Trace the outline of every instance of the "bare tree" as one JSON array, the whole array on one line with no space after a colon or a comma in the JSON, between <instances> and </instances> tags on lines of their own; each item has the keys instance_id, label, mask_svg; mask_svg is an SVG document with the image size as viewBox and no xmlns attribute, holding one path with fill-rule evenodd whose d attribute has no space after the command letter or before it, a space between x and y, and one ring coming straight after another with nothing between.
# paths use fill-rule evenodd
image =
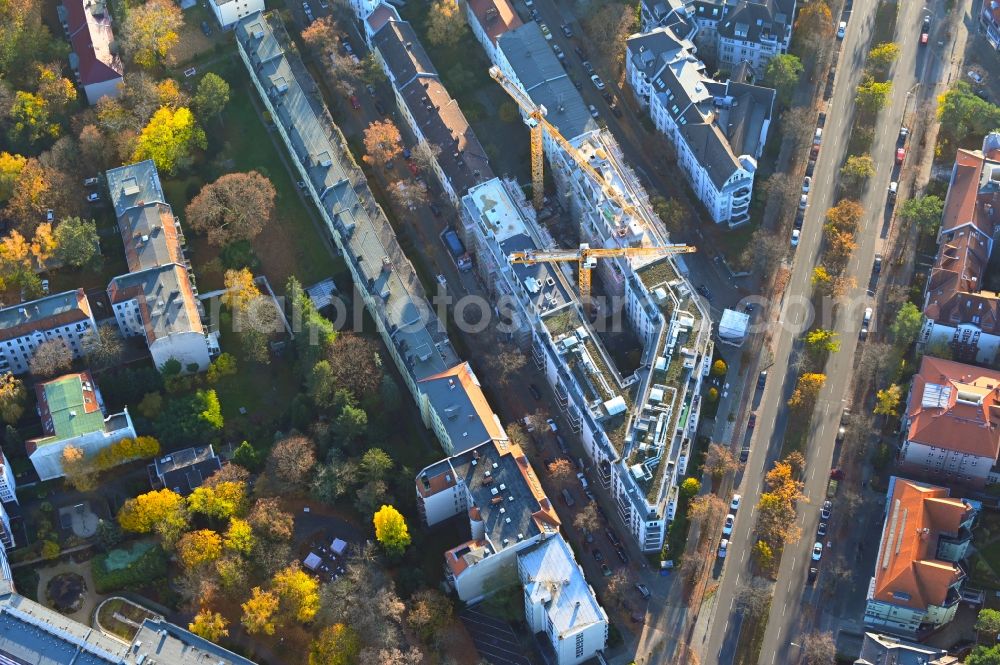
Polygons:
<instances>
[{"instance_id":1,"label":"bare tree","mask_svg":"<svg viewBox=\"0 0 1000 665\"><path fill-rule=\"evenodd\" d=\"M574 526L581 531L596 532L600 525L599 516L594 503L590 502L578 512L573 521Z\"/></svg>"},{"instance_id":2,"label":"bare tree","mask_svg":"<svg viewBox=\"0 0 1000 665\"><path fill-rule=\"evenodd\" d=\"M785 111L782 115L782 122L784 126L785 135L791 137L793 150L802 145L812 130L815 120L815 112L812 108L806 107L794 107Z\"/></svg>"},{"instance_id":3,"label":"bare tree","mask_svg":"<svg viewBox=\"0 0 1000 665\"><path fill-rule=\"evenodd\" d=\"M100 325L83 339L83 346L88 362L93 366L99 368L105 368L113 366L118 363L121 358L124 348L122 339L117 328L110 325Z\"/></svg>"},{"instance_id":4,"label":"bare tree","mask_svg":"<svg viewBox=\"0 0 1000 665\"><path fill-rule=\"evenodd\" d=\"M691 501L688 508L688 519L702 522L702 536L704 537L713 532L721 526L722 520L726 514L728 506L721 498L714 494L705 494L694 497Z\"/></svg>"},{"instance_id":5,"label":"bare tree","mask_svg":"<svg viewBox=\"0 0 1000 665\"><path fill-rule=\"evenodd\" d=\"M741 589L737 597L737 601L740 605L744 612L753 617L760 617L765 616L770 604L773 592L773 586L767 579L755 576L751 580L749 584Z\"/></svg>"},{"instance_id":6,"label":"bare tree","mask_svg":"<svg viewBox=\"0 0 1000 665\"><path fill-rule=\"evenodd\" d=\"M786 253L785 240L773 232L760 228L754 231L749 242L740 257L740 263L744 268L761 273L768 273Z\"/></svg>"},{"instance_id":7,"label":"bare tree","mask_svg":"<svg viewBox=\"0 0 1000 665\"><path fill-rule=\"evenodd\" d=\"M426 171L434 169L441 151L441 147L436 144L432 144L422 141L415 146L411 152L411 160L421 169Z\"/></svg>"},{"instance_id":8,"label":"bare tree","mask_svg":"<svg viewBox=\"0 0 1000 665\"><path fill-rule=\"evenodd\" d=\"M504 386L508 386L518 371L522 370L526 364L526 356L520 349L511 344L502 344L501 342L496 350L487 360L492 369L498 376L499 383Z\"/></svg>"},{"instance_id":9,"label":"bare tree","mask_svg":"<svg viewBox=\"0 0 1000 665\"><path fill-rule=\"evenodd\" d=\"M411 180L398 180L389 185L389 193L394 202L400 207L408 209L412 211L417 209L417 207L425 205L428 201L428 195L426 190L417 183Z\"/></svg>"},{"instance_id":10,"label":"bare tree","mask_svg":"<svg viewBox=\"0 0 1000 665\"><path fill-rule=\"evenodd\" d=\"M740 467L740 465L729 448L714 442L709 444L705 457L703 466L703 470L715 479L719 479L728 473L737 471Z\"/></svg>"},{"instance_id":11,"label":"bare tree","mask_svg":"<svg viewBox=\"0 0 1000 665\"><path fill-rule=\"evenodd\" d=\"M831 632L812 632L806 634L801 637L802 652L802 657L806 665L834 665L836 661L836 646Z\"/></svg>"},{"instance_id":12,"label":"bare tree","mask_svg":"<svg viewBox=\"0 0 1000 665\"><path fill-rule=\"evenodd\" d=\"M48 378L68 369L72 365L73 355L67 344L62 339L51 339L40 344L33 354L29 363L29 371L37 377Z\"/></svg>"},{"instance_id":13,"label":"bare tree","mask_svg":"<svg viewBox=\"0 0 1000 665\"><path fill-rule=\"evenodd\" d=\"M229 173L203 188L186 207L187 220L195 230L206 234L210 243L219 246L240 240L253 240L270 220L276 195L276 191L268 178L255 171L245 173Z\"/></svg>"},{"instance_id":14,"label":"bare tree","mask_svg":"<svg viewBox=\"0 0 1000 665\"><path fill-rule=\"evenodd\" d=\"M632 586L632 579L628 568L620 568L607 578L606 595L606 600L616 605L621 605L626 599L628 593Z\"/></svg>"},{"instance_id":15,"label":"bare tree","mask_svg":"<svg viewBox=\"0 0 1000 665\"><path fill-rule=\"evenodd\" d=\"M282 494L302 492L306 490L312 470L316 463L315 447L312 441L305 436L293 435L280 440L273 448L268 458L265 472L266 476L266 486L276 494Z\"/></svg>"}]
</instances>

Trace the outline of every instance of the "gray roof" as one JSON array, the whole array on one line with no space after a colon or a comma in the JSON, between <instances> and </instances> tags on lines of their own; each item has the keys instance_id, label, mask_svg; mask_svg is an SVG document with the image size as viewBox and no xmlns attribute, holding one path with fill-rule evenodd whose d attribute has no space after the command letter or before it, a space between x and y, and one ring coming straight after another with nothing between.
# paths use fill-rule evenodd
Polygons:
<instances>
[{"instance_id":1,"label":"gray roof","mask_svg":"<svg viewBox=\"0 0 1000 665\"><path fill-rule=\"evenodd\" d=\"M525 593L534 600L546 605L546 612L557 636L569 636L590 625L608 621L607 615L596 599L593 590L588 583L568 544L560 535L543 540L536 546L518 555L522 583L525 587Z\"/></svg>"},{"instance_id":2,"label":"gray roof","mask_svg":"<svg viewBox=\"0 0 1000 665\"><path fill-rule=\"evenodd\" d=\"M204 332L197 302L191 290L190 279L185 267L178 264L172 263L126 274L113 278L108 288L112 304L138 298L146 330L147 343L151 344L158 338L173 334L187 332Z\"/></svg>"},{"instance_id":3,"label":"gray roof","mask_svg":"<svg viewBox=\"0 0 1000 665\"><path fill-rule=\"evenodd\" d=\"M133 640L133 646L123 664L128 665L140 665L140 663L160 663L172 665L255 665L253 661L244 658L165 620L146 619Z\"/></svg>"},{"instance_id":4,"label":"gray roof","mask_svg":"<svg viewBox=\"0 0 1000 665\"><path fill-rule=\"evenodd\" d=\"M210 476L221 468L221 463L212 446L208 445L203 447L193 447L181 450L159 458L154 461L154 468L164 487L185 496L189 494Z\"/></svg>"},{"instance_id":5,"label":"gray roof","mask_svg":"<svg viewBox=\"0 0 1000 665\"><path fill-rule=\"evenodd\" d=\"M442 424L447 431L454 453L465 451L489 441L506 438L497 418L490 408L481 390L481 386L469 363L465 362L442 373L422 380L419 387L427 397L435 412L439 414Z\"/></svg>"},{"instance_id":6,"label":"gray roof","mask_svg":"<svg viewBox=\"0 0 1000 665\"><path fill-rule=\"evenodd\" d=\"M327 214L333 221L332 232L342 243L358 289L365 290L385 304L374 315L379 317L412 373L418 379L435 374L457 364L458 359L430 306L419 279L399 245L394 232L380 207L374 200L365 177L348 150L346 141L316 93L316 85L297 58L287 57L281 45L288 40L279 21L274 24L260 12L238 21L235 31L240 46L253 65L252 72L270 100L276 116L273 120L282 126L295 157L303 167Z\"/></svg>"},{"instance_id":7,"label":"gray roof","mask_svg":"<svg viewBox=\"0 0 1000 665\"><path fill-rule=\"evenodd\" d=\"M58 325L65 325L73 321L80 321L91 318L89 302L81 289L54 294L32 301L0 309L0 339L9 339L21 336L33 330L45 330Z\"/></svg>"},{"instance_id":8,"label":"gray roof","mask_svg":"<svg viewBox=\"0 0 1000 665\"><path fill-rule=\"evenodd\" d=\"M860 654L854 665L935 665L947 657L947 651L933 647L904 640L894 637L870 632L866 632L863 640ZM958 658L953 661L945 661L958 663Z\"/></svg>"},{"instance_id":9,"label":"gray roof","mask_svg":"<svg viewBox=\"0 0 1000 665\"><path fill-rule=\"evenodd\" d=\"M682 0L642 0L641 6L643 23L642 28L647 31L657 27L670 27L680 38L693 38L697 26L690 16L689 11Z\"/></svg>"},{"instance_id":10,"label":"gray roof","mask_svg":"<svg viewBox=\"0 0 1000 665\"><path fill-rule=\"evenodd\" d=\"M572 297L566 291L562 282L554 272L557 268L553 264L540 262L532 265L522 264L514 264L512 268L531 299L537 312L544 313L549 310L556 309L572 301ZM500 247L506 255L518 251L524 251L538 249L532 239L527 234L517 234L500 243Z\"/></svg>"},{"instance_id":11,"label":"gray roof","mask_svg":"<svg viewBox=\"0 0 1000 665\"><path fill-rule=\"evenodd\" d=\"M119 217L119 226L125 246L127 261L131 270L140 270L182 260L180 247L177 241L174 217L170 206L160 202L151 202L139 207L132 207Z\"/></svg>"},{"instance_id":12,"label":"gray roof","mask_svg":"<svg viewBox=\"0 0 1000 665\"><path fill-rule=\"evenodd\" d=\"M725 18L716 26L720 37L757 43L767 40L772 41L783 42L790 24L794 7L794 0L767 0L763 2L752 0L742 0L736 7L726 12Z\"/></svg>"},{"instance_id":13,"label":"gray roof","mask_svg":"<svg viewBox=\"0 0 1000 665\"><path fill-rule=\"evenodd\" d=\"M449 94L441 82L438 74L409 23L404 21L390 20L373 36L372 43L382 56L392 80L417 127L429 143L440 148L437 162L459 196L476 184L492 178L493 174L484 150L456 101Z\"/></svg>"},{"instance_id":14,"label":"gray roof","mask_svg":"<svg viewBox=\"0 0 1000 665\"><path fill-rule=\"evenodd\" d=\"M497 45L511 66L523 88L535 103L547 107L547 120L557 127L564 137L570 140L598 128L585 103L535 22L529 22L518 28L506 32L498 38Z\"/></svg>"},{"instance_id":15,"label":"gray roof","mask_svg":"<svg viewBox=\"0 0 1000 665\"><path fill-rule=\"evenodd\" d=\"M162 188L154 162L150 160L144 161L108 170L106 174L108 185L116 216L120 217L125 211L134 206L155 202L166 203Z\"/></svg>"}]
</instances>

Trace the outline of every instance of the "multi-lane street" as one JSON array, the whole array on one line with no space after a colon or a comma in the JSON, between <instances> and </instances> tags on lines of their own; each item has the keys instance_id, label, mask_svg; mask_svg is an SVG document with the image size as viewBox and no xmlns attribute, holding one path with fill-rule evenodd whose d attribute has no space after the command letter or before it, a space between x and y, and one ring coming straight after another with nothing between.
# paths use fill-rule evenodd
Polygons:
<instances>
[{"instance_id":1,"label":"multi-lane street","mask_svg":"<svg viewBox=\"0 0 1000 665\"><path fill-rule=\"evenodd\" d=\"M876 169L863 202L867 214L859 226L856 250L846 272L859 284L848 300L835 310L834 320L819 323L838 332L842 342L840 352L832 356L826 369L827 381L821 393L806 453L805 493L810 500L799 505L798 525L803 535L799 541L786 547L781 563L760 659L763 665L794 662L798 655L796 638L811 614L803 611L805 604L815 602L816 587L807 586L806 577L835 447L836 433L849 389L863 309L874 304L867 292L874 256L883 240L888 184L896 179L895 146L907 101L924 75L937 76L940 67L928 67L931 51L919 45L920 24L927 10L919 3L901 3L897 24L897 39L901 52L892 77L893 89L889 103L879 118L871 153ZM742 487L743 507L737 517L727 565L721 579L713 622L703 652L709 662L732 663L742 617L737 596L750 579L748 551L753 543L754 508L761 489L762 477L780 450L787 414L785 403L795 384L794 360L799 351L798 337L809 322L801 320L799 308L787 307L775 336L774 364L757 412L757 428ZM828 115L814 183L785 303L805 302L809 295L811 271L817 262L825 211L836 203L836 173L842 163L848 143L854 97L871 37L876 4L873 0L856 1L839 58L834 94L827 107ZM830 541L819 566L838 555L838 543Z\"/></svg>"}]
</instances>

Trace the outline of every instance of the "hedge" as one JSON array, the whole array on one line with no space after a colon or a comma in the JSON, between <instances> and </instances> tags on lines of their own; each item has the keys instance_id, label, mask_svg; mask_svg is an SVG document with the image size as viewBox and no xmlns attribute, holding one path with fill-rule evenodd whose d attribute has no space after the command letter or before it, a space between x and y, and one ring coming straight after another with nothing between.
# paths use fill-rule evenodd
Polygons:
<instances>
[{"instance_id":1,"label":"hedge","mask_svg":"<svg viewBox=\"0 0 1000 665\"><path fill-rule=\"evenodd\" d=\"M108 571L105 564L108 555L104 554L96 556L91 561L92 573L96 592L103 594L134 586L143 586L167 575L168 558L166 553L161 547L157 545L146 552L126 568Z\"/></svg>"}]
</instances>

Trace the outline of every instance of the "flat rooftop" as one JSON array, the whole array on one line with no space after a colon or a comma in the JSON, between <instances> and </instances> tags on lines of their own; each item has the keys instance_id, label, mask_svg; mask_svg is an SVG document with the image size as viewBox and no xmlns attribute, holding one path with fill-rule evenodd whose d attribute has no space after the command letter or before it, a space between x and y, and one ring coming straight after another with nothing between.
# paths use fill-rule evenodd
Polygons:
<instances>
[{"instance_id":1,"label":"flat rooftop","mask_svg":"<svg viewBox=\"0 0 1000 665\"><path fill-rule=\"evenodd\" d=\"M561 536L546 539L526 552L518 554L526 593L534 600L545 605L548 618L557 634L565 635L595 623L608 621L607 615L595 598L593 590L588 583L568 544Z\"/></svg>"},{"instance_id":2,"label":"flat rooftop","mask_svg":"<svg viewBox=\"0 0 1000 665\"><path fill-rule=\"evenodd\" d=\"M506 439L506 434L484 395L480 384L469 363L464 362L440 374L429 377L420 381L420 388L441 418L453 447L453 453L458 453L490 441Z\"/></svg>"},{"instance_id":3,"label":"flat rooftop","mask_svg":"<svg viewBox=\"0 0 1000 665\"><path fill-rule=\"evenodd\" d=\"M120 218L130 208L156 202L166 203L156 167L152 159L108 170L105 174L116 216Z\"/></svg>"}]
</instances>

